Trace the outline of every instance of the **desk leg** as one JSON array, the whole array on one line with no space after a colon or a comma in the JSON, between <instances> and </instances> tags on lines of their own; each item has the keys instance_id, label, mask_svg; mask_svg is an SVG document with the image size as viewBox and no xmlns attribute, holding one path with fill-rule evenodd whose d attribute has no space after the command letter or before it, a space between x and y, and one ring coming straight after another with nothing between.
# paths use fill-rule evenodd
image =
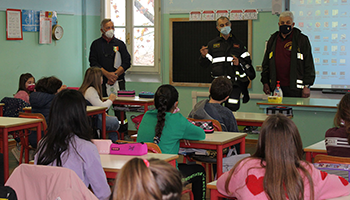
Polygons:
<instances>
[{"instance_id":1,"label":"desk leg","mask_svg":"<svg viewBox=\"0 0 350 200\"><path fill-rule=\"evenodd\" d=\"M145 104L144 107L144 112L145 114L148 110L148 104Z\"/></svg>"},{"instance_id":2,"label":"desk leg","mask_svg":"<svg viewBox=\"0 0 350 200\"><path fill-rule=\"evenodd\" d=\"M23 148L25 148L24 151L24 153L25 163L29 163L29 149L27 148L22 145ZM28 137L29 133L28 135L28 130L26 129L24 130L25 142L28 146L29 144ZM38 130L37 132L37 135L41 134L41 132L40 134Z\"/></svg>"},{"instance_id":3,"label":"desk leg","mask_svg":"<svg viewBox=\"0 0 350 200\"><path fill-rule=\"evenodd\" d=\"M210 189L210 200L217 200L222 199L219 197L219 193L217 189Z\"/></svg>"},{"instance_id":4,"label":"desk leg","mask_svg":"<svg viewBox=\"0 0 350 200\"><path fill-rule=\"evenodd\" d=\"M309 152L306 152L306 161L310 162L311 164L312 160L312 155L311 154L313 153Z\"/></svg>"},{"instance_id":5,"label":"desk leg","mask_svg":"<svg viewBox=\"0 0 350 200\"><path fill-rule=\"evenodd\" d=\"M170 163L173 167L176 167L176 160L175 159L168 162Z\"/></svg>"},{"instance_id":6,"label":"desk leg","mask_svg":"<svg viewBox=\"0 0 350 200\"><path fill-rule=\"evenodd\" d=\"M106 112L103 112L102 115L102 134L101 132L102 136L101 138L104 139L106 139Z\"/></svg>"},{"instance_id":7,"label":"desk leg","mask_svg":"<svg viewBox=\"0 0 350 200\"><path fill-rule=\"evenodd\" d=\"M3 149L4 165L4 180L5 184L6 182L9 177L9 161L8 152L9 154L8 149L8 131L5 127L5 129L3 129Z\"/></svg>"},{"instance_id":8,"label":"desk leg","mask_svg":"<svg viewBox=\"0 0 350 200\"><path fill-rule=\"evenodd\" d=\"M223 150L222 145L218 145L217 148L217 178L219 178L222 174L223 162L222 164L223 160Z\"/></svg>"},{"instance_id":9,"label":"desk leg","mask_svg":"<svg viewBox=\"0 0 350 200\"><path fill-rule=\"evenodd\" d=\"M245 154L245 138L243 138L240 144L240 154Z\"/></svg>"},{"instance_id":10,"label":"desk leg","mask_svg":"<svg viewBox=\"0 0 350 200\"><path fill-rule=\"evenodd\" d=\"M41 139L41 131L42 133L41 127L41 123L40 121L37 125L37 142L38 144Z\"/></svg>"}]
</instances>

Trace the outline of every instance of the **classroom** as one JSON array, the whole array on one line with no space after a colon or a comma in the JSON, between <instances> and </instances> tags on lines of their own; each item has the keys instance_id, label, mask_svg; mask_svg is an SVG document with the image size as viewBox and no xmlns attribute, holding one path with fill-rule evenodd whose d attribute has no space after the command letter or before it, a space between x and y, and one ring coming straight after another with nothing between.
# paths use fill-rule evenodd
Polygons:
<instances>
[{"instance_id":1,"label":"classroom","mask_svg":"<svg viewBox=\"0 0 350 200\"><path fill-rule=\"evenodd\" d=\"M0 98L13 96L16 92L18 87L18 78L20 74L29 72L38 80L45 76L55 76L69 87L79 87L83 81L85 72L89 67L89 58L90 46L93 41L101 36L100 25L106 10L114 0L63 0L59 1L47 0L16 0L3 0L0 6L0 20L6 22L6 13L6 9L22 9L39 11L44 10L57 12L58 24L64 28L64 34L61 40L53 40L51 44L39 44L39 32L23 32L23 40L6 40L6 23L0 27L0 45L2 49L0 56L1 63L0 84ZM272 13L272 0L252 0L248 1L236 0L219 0L215 1L209 0L150 0L160 7L160 17L156 23L160 28L158 32L159 45L154 68L148 71L140 70L137 65L126 72L126 90L135 90L136 95L143 91L155 92L160 85L171 83L172 42L171 27L171 19L189 18L189 12L194 11L228 9L258 9L258 18L251 21L251 49L247 49L251 55L252 65L257 73L249 89L250 101L240 106L239 112L260 113L265 113L267 107L256 105L260 102L268 100L263 91L263 86L260 80L262 72L257 70L261 65L263 59L266 42L273 33L278 30L278 16ZM306 147L323 140L326 130L332 127L336 108L321 108L293 107L293 115L292 120L298 127L304 147ZM180 113L187 117L196 102L208 97L208 86L199 85L197 86L175 86L179 94L179 102ZM344 94L326 94L319 90L312 90L309 99L321 99L340 100ZM127 114L129 125L129 130L137 131L130 118L131 114ZM280 0L283 5L289 1ZM201 35L200 31L192 34ZM198 57L201 55L198 48ZM133 64L132 52L131 55Z\"/></svg>"}]
</instances>

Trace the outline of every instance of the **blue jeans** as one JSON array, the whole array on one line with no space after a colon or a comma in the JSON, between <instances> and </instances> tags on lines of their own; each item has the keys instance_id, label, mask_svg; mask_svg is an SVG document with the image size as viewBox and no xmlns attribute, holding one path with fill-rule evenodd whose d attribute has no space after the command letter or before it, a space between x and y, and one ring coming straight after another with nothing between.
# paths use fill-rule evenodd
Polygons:
<instances>
[{"instance_id":1,"label":"blue jeans","mask_svg":"<svg viewBox=\"0 0 350 200\"><path fill-rule=\"evenodd\" d=\"M114 142L119 139L116 131L118 130L120 126L118 118L114 116L108 116L107 114L106 119L106 131L114 131L116 132L112 132L108 133L108 137ZM97 118L97 128L101 130L102 130L102 114L99 114Z\"/></svg>"}]
</instances>

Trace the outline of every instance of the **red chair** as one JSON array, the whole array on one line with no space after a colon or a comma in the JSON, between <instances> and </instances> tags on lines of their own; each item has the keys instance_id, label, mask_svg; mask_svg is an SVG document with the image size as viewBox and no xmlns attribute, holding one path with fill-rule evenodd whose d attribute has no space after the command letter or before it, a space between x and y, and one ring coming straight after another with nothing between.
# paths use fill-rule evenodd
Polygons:
<instances>
[{"instance_id":1,"label":"red chair","mask_svg":"<svg viewBox=\"0 0 350 200\"><path fill-rule=\"evenodd\" d=\"M34 149L29 145L28 138L29 134L27 130L23 133L22 131L19 135L21 143L21 146L19 164L23 163L22 162L23 156L23 151L25 154L25 158L26 162L28 160L29 162L29 150L32 149ZM47 125L45 118L42 114L38 113L28 113L20 112L18 117L25 118L38 119L42 119L42 129L44 132L46 135ZM40 134L42 133L38 133L36 134Z\"/></svg>"}]
</instances>

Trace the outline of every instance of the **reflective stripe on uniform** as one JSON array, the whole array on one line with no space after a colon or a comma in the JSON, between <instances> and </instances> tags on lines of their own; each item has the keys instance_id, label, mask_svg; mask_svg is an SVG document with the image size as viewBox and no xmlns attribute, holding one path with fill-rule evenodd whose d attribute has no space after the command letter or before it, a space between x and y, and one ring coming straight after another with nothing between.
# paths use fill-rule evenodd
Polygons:
<instances>
[{"instance_id":1,"label":"reflective stripe on uniform","mask_svg":"<svg viewBox=\"0 0 350 200\"><path fill-rule=\"evenodd\" d=\"M304 87L304 85L301 85L297 84L296 87L300 89L303 89Z\"/></svg>"},{"instance_id":2,"label":"reflective stripe on uniform","mask_svg":"<svg viewBox=\"0 0 350 200\"><path fill-rule=\"evenodd\" d=\"M240 57L244 58L250 56L249 52L244 52L243 55L242 53Z\"/></svg>"},{"instance_id":3,"label":"reflective stripe on uniform","mask_svg":"<svg viewBox=\"0 0 350 200\"><path fill-rule=\"evenodd\" d=\"M236 71L236 75L240 77L241 78L242 78L246 77L246 73L240 74L239 71Z\"/></svg>"},{"instance_id":4,"label":"reflective stripe on uniform","mask_svg":"<svg viewBox=\"0 0 350 200\"><path fill-rule=\"evenodd\" d=\"M303 54L301 53L297 53L297 58L301 60L303 60Z\"/></svg>"},{"instance_id":5,"label":"reflective stripe on uniform","mask_svg":"<svg viewBox=\"0 0 350 200\"><path fill-rule=\"evenodd\" d=\"M206 58L207 58L212 62L213 61L213 57L208 53L206 54Z\"/></svg>"},{"instance_id":6,"label":"reflective stripe on uniform","mask_svg":"<svg viewBox=\"0 0 350 200\"><path fill-rule=\"evenodd\" d=\"M296 83L299 84L303 84L303 80L297 79Z\"/></svg>"},{"instance_id":7,"label":"reflective stripe on uniform","mask_svg":"<svg viewBox=\"0 0 350 200\"><path fill-rule=\"evenodd\" d=\"M233 104L238 104L239 99L238 101L238 99L233 99L229 98L228 101L228 103Z\"/></svg>"},{"instance_id":8,"label":"reflective stripe on uniform","mask_svg":"<svg viewBox=\"0 0 350 200\"><path fill-rule=\"evenodd\" d=\"M233 60L233 57L227 57L227 60L225 60L225 57L216 57L218 58L214 58L212 62L212 63L225 62L225 61L230 62Z\"/></svg>"}]
</instances>

